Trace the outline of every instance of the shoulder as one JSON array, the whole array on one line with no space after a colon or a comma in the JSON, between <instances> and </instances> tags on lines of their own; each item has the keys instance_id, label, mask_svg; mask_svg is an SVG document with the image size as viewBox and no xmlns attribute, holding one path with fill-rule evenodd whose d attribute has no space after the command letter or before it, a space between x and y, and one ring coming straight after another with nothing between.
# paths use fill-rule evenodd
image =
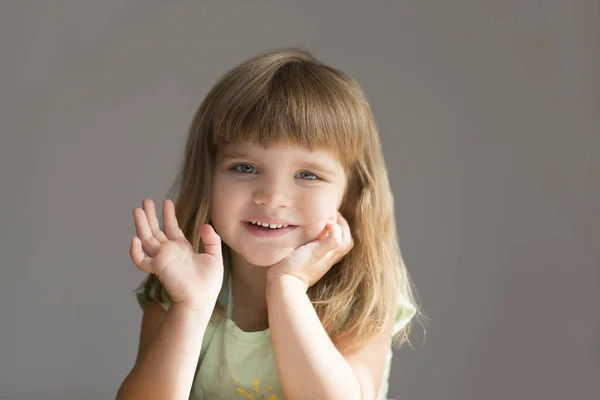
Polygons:
<instances>
[{"instance_id":1,"label":"shoulder","mask_svg":"<svg viewBox=\"0 0 600 400\"><path fill-rule=\"evenodd\" d=\"M417 313L417 309L415 305L407 299L403 295L398 296L395 308L392 328L391 329L391 333L393 337L402 331L401 330L405 328Z\"/></svg>"},{"instance_id":2,"label":"shoulder","mask_svg":"<svg viewBox=\"0 0 600 400\"><path fill-rule=\"evenodd\" d=\"M362 397L367 399L376 398L378 392L382 390L387 391L387 382L391 365L392 345L392 338L400 334L418 311L414 305L403 297L399 297L394 312L390 314L382 330L363 344L357 345L349 336L339 340L336 346L349 364L360 384Z\"/></svg>"},{"instance_id":3,"label":"shoulder","mask_svg":"<svg viewBox=\"0 0 600 400\"><path fill-rule=\"evenodd\" d=\"M386 323L383 330L365 343L358 346L351 338L346 337L340 340L336 345L339 350L352 369L361 389L361 398L370 399L375 399L381 388L383 379L388 373L390 365L391 339L391 332L395 321L391 317Z\"/></svg>"}]
</instances>

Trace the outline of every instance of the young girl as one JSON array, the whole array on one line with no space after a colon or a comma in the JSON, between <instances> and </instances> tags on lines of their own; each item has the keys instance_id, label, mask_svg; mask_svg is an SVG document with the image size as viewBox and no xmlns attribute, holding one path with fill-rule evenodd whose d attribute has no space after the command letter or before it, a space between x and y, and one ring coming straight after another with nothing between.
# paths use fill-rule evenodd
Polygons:
<instances>
[{"instance_id":1,"label":"young girl","mask_svg":"<svg viewBox=\"0 0 600 400\"><path fill-rule=\"evenodd\" d=\"M150 275L136 292L143 314L137 362L119 389L118 399L260 399L269 400L386 399L392 342L398 346L408 340L408 324L418 310L398 245L394 216L393 201L376 127L370 108L359 85L342 72L321 63L305 50L290 49L266 53L243 62L220 79L199 107L191 125L180 175L170 191L177 201L164 200L162 208L164 230L160 229L153 202L147 198L133 213L137 234L131 241L130 257L137 267Z\"/></svg>"}]
</instances>

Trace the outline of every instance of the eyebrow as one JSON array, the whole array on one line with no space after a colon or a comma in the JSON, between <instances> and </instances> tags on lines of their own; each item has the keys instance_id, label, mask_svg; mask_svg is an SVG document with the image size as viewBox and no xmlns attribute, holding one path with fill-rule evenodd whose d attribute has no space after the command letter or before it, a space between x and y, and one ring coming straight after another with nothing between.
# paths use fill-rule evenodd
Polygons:
<instances>
[{"instance_id":1,"label":"eyebrow","mask_svg":"<svg viewBox=\"0 0 600 400\"><path fill-rule=\"evenodd\" d=\"M246 158L250 157L245 153L238 151L228 151L230 152L223 153L218 159L218 161L222 161L228 159Z\"/></svg>"},{"instance_id":2,"label":"eyebrow","mask_svg":"<svg viewBox=\"0 0 600 400\"><path fill-rule=\"evenodd\" d=\"M301 162L300 164L307 167L309 169L316 170L324 172L328 174L335 174L334 170L326 166L326 165L315 162Z\"/></svg>"}]
</instances>

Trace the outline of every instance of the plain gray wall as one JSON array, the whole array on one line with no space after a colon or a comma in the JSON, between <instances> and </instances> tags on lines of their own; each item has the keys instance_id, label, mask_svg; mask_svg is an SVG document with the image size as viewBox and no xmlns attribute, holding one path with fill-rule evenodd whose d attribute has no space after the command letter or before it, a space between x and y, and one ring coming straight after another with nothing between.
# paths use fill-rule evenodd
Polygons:
<instances>
[{"instance_id":1,"label":"plain gray wall","mask_svg":"<svg viewBox=\"0 0 600 400\"><path fill-rule=\"evenodd\" d=\"M221 74L246 58L279 46L305 46L323 61L346 71L364 86L378 122L395 197L401 249L430 321L425 338L419 330L413 340L415 351L407 347L394 356L390 397L401 399L600 399L600 8L599 1L372 1L368 2L268 1L14 1L0 2L1 235L0 318L0 398L111 399L134 363L142 314L131 292L145 276L128 259L129 240L135 233L131 211L147 196L161 202L176 172L190 120L203 97Z\"/></svg>"}]
</instances>

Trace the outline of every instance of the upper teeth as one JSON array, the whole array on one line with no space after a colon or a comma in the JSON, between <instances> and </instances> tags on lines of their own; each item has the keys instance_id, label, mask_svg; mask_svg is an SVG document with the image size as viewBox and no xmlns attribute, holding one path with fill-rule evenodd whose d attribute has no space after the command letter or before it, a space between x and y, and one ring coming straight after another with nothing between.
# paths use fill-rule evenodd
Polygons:
<instances>
[{"instance_id":1,"label":"upper teeth","mask_svg":"<svg viewBox=\"0 0 600 400\"><path fill-rule=\"evenodd\" d=\"M286 227L289 225L285 224L269 224L261 222L255 221L249 221L253 224L256 225L270 228L274 229L279 228Z\"/></svg>"}]
</instances>

